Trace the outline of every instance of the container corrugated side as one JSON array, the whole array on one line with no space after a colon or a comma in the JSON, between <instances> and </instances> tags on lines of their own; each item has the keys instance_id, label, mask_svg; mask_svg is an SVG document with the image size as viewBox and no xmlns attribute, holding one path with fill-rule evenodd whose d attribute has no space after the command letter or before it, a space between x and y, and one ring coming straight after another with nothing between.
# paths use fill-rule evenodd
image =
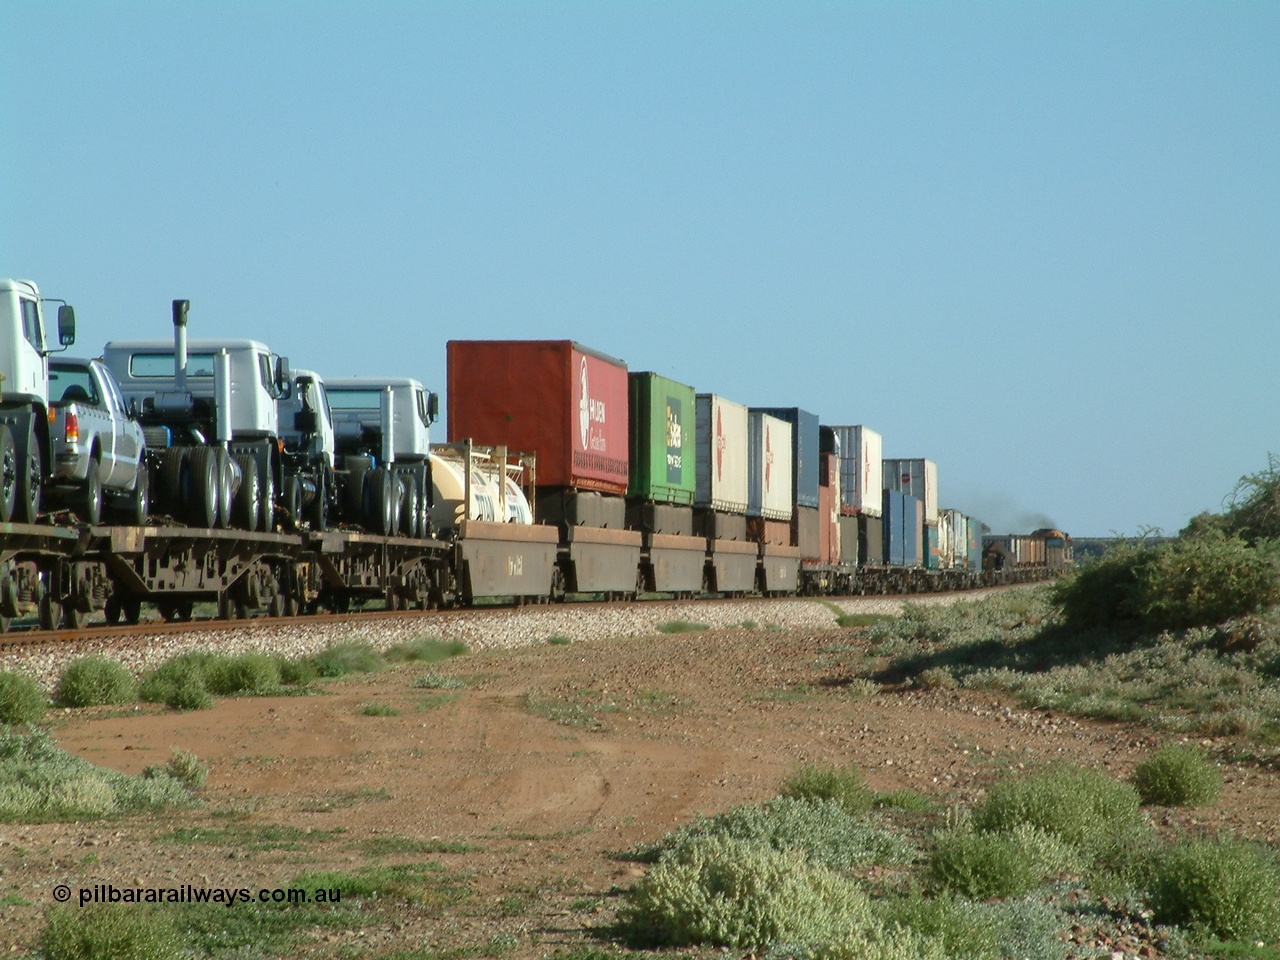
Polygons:
<instances>
[{"instance_id":1,"label":"container corrugated side","mask_svg":"<svg viewBox=\"0 0 1280 960\"><path fill-rule=\"evenodd\" d=\"M938 525L925 523L922 527L922 554L923 564L926 568L934 570L940 569L941 565Z\"/></svg>"},{"instance_id":2,"label":"container corrugated side","mask_svg":"<svg viewBox=\"0 0 1280 960\"><path fill-rule=\"evenodd\" d=\"M839 456L834 453L825 453L820 455L820 485L819 489L821 521L824 532L824 539L822 548L823 562L830 565L840 564L842 552L839 503L841 490Z\"/></svg>"},{"instance_id":3,"label":"container corrugated side","mask_svg":"<svg viewBox=\"0 0 1280 960\"><path fill-rule=\"evenodd\" d=\"M883 463L883 484L886 489L893 489L921 500L924 505L926 521L932 523L937 521L938 506L937 465L933 461L921 458L885 459Z\"/></svg>"},{"instance_id":4,"label":"container corrugated side","mask_svg":"<svg viewBox=\"0 0 1280 960\"><path fill-rule=\"evenodd\" d=\"M918 567L923 565L923 502L917 498L904 494L902 511L903 521L903 539L904 547L903 566Z\"/></svg>"},{"instance_id":5,"label":"container corrugated side","mask_svg":"<svg viewBox=\"0 0 1280 960\"><path fill-rule=\"evenodd\" d=\"M937 548L939 560L939 568L944 569L953 569L958 568L955 560L955 542L958 511L946 510L940 510L937 528Z\"/></svg>"},{"instance_id":6,"label":"container corrugated side","mask_svg":"<svg viewBox=\"0 0 1280 960\"><path fill-rule=\"evenodd\" d=\"M794 505L818 508L820 430L819 418L815 415L799 408L752 408L752 412L761 412L786 422L792 426L792 478Z\"/></svg>"},{"instance_id":7,"label":"container corrugated side","mask_svg":"<svg viewBox=\"0 0 1280 960\"><path fill-rule=\"evenodd\" d=\"M629 374L630 446L630 462L629 495L660 503L693 504L696 486L696 402L694 389L653 372L634 372Z\"/></svg>"},{"instance_id":8,"label":"container corrugated side","mask_svg":"<svg viewBox=\"0 0 1280 960\"><path fill-rule=\"evenodd\" d=\"M862 425L832 427L839 443L841 463L841 502L844 512L865 513L875 516L881 516L883 481L882 438L879 433Z\"/></svg>"},{"instance_id":9,"label":"container corrugated side","mask_svg":"<svg viewBox=\"0 0 1280 960\"><path fill-rule=\"evenodd\" d=\"M625 363L570 341L454 341L447 343L448 387L447 414L449 439L455 442L469 438L476 443L538 453L538 486L563 487L617 494L625 494L629 477L628 381Z\"/></svg>"},{"instance_id":10,"label":"container corrugated side","mask_svg":"<svg viewBox=\"0 0 1280 960\"><path fill-rule=\"evenodd\" d=\"M792 427L790 423L760 412L752 411L749 415L749 447L748 476L749 482L748 515L780 520L790 520L793 506L792 485Z\"/></svg>"},{"instance_id":11,"label":"container corrugated side","mask_svg":"<svg viewBox=\"0 0 1280 960\"><path fill-rule=\"evenodd\" d=\"M884 490L882 507L884 563L891 566L905 566L904 494L894 490Z\"/></svg>"},{"instance_id":12,"label":"container corrugated side","mask_svg":"<svg viewBox=\"0 0 1280 960\"><path fill-rule=\"evenodd\" d=\"M982 551L983 543L982 530L983 526L980 520L973 517L967 517L967 561L968 569L972 571L980 571L982 567Z\"/></svg>"},{"instance_id":13,"label":"container corrugated side","mask_svg":"<svg viewBox=\"0 0 1280 960\"><path fill-rule=\"evenodd\" d=\"M713 394L696 394L697 409L696 436L697 455L695 506L738 514L745 514L749 498L749 414L746 406Z\"/></svg>"}]
</instances>

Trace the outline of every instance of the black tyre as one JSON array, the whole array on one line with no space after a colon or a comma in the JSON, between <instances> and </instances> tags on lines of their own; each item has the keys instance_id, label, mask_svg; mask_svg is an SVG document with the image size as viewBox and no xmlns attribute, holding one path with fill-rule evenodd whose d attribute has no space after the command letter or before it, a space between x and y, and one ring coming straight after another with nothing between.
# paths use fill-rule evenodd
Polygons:
<instances>
[{"instance_id":1,"label":"black tyre","mask_svg":"<svg viewBox=\"0 0 1280 960\"><path fill-rule=\"evenodd\" d=\"M404 507L402 511L402 526L404 535L413 538L418 538L422 535L419 528L420 514L420 503L416 481L411 477L405 479L405 490Z\"/></svg>"},{"instance_id":2,"label":"black tyre","mask_svg":"<svg viewBox=\"0 0 1280 960\"><path fill-rule=\"evenodd\" d=\"M190 475L187 450L180 448L168 448L162 456L160 470L160 501L162 510L175 519L180 519L185 515L187 503L189 499Z\"/></svg>"},{"instance_id":3,"label":"black tyre","mask_svg":"<svg viewBox=\"0 0 1280 960\"><path fill-rule=\"evenodd\" d=\"M150 473L146 462L139 464L135 485L128 502L127 513L128 520L132 525L142 526L146 525L150 510Z\"/></svg>"},{"instance_id":4,"label":"black tyre","mask_svg":"<svg viewBox=\"0 0 1280 960\"><path fill-rule=\"evenodd\" d=\"M259 529L264 532L273 532L275 528L275 490L274 475L269 466L266 471L259 474Z\"/></svg>"},{"instance_id":5,"label":"black tyre","mask_svg":"<svg viewBox=\"0 0 1280 960\"><path fill-rule=\"evenodd\" d=\"M293 475L285 479L284 494L284 503L288 516L290 525L294 529L298 528L303 519L303 489L301 477Z\"/></svg>"},{"instance_id":6,"label":"black tyre","mask_svg":"<svg viewBox=\"0 0 1280 960\"><path fill-rule=\"evenodd\" d=\"M351 524L365 525L366 520L366 478L368 471L364 466L350 466L347 470L342 487L342 519Z\"/></svg>"},{"instance_id":7,"label":"black tyre","mask_svg":"<svg viewBox=\"0 0 1280 960\"><path fill-rule=\"evenodd\" d=\"M76 511L87 524L94 525L101 523L104 496L100 472L100 458L96 455L91 458L88 469L84 488Z\"/></svg>"},{"instance_id":8,"label":"black tyre","mask_svg":"<svg viewBox=\"0 0 1280 960\"><path fill-rule=\"evenodd\" d=\"M105 622L109 625L114 625L119 623L123 612L120 602L114 595L106 600L104 607L104 614Z\"/></svg>"},{"instance_id":9,"label":"black tyre","mask_svg":"<svg viewBox=\"0 0 1280 960\"><path fill-rule=\"evenodd\" d=\"M16 497L14 519L21 523L35 523L39 515L42 489L42 471L39 447L36 438L33 425L27 424L25 443L20 446L18 452L18 468Z\"/></svg>"},{"instance_id":10,"label":"black tyre","mask_svg":"<svg viewBox=\"0 0 1280 960\"><path fill-rule=\"evenodd\" d=\"M235 478L236 470L230 454L226 449L220 447L213 450L218 478L217 527L225 529L232 525L232 512L233 498L235 491Z\"/></svg>"},{"instance_id":11,"label":"black tyre","mask_svg":"<svg viewBox=\"0 0 1280 960\"><path fill-rule=\"evenodd\" d=\"M121 601L121 606L124 619L127 624L134 625L139 622L141 614L141 600L132 598L127 598Z\"/></svg>"},{"instance_id":12,"label":"black tyre","mask_svg":"<svg viewBox=\"0 0 1280 960\"><path fill-rule=\"evenodd\" d=\"M0 424L0 522L8 522L12 519L17 499L18 462L15 442L9 424Z\"/></svg>"},{"instance_id":13,"label":"black tyre","mask_svg":"<svg viewBox=\"0 0 1280 960\"><path fill-rule=\"evenodd\" d=\"M365 484L368 491L366 526L371 532L389 536L394 529L395 507L398 501L393 498L392 477L384 468L378 468L369 472L365 479Z\"/></svg>"},{"instance_id":14,"label":"black tyre","mask_svg":"<svg viewBox=\"0 0 1280 960\"><path fill-rule=\"evenodd\" d=\"M317 474L315 496L307 512L307 517L313 530L322 532L328 529L328 488L326 480L326 475L322 469Z\"/></svg>"},{"instance_id":15,"label":"black tyre","mask_svg":"<svg viewBox=\"0 0 1280 960\"><path fill-rule=\"evenodd\" d=\"M191 482L188 515L192 524L199 527L212 529L216 526L219 512L219 486L218 465L215 454L215 449L207 446L192 447L189 457Z\"/></svg>"},{"instance_id":16,"label":"black tyre","mask_svg":"<svg viewBox=\"0 0 1280 960\"><path fill-rule=\"evenodd\" d=\"M261 489L257 462L251 455L239 454L234 458L241 471L241 484L235 495L232 508L232 517L233 525L243 530L254 531L259 527Z\"/></svg>"}]
</instances>

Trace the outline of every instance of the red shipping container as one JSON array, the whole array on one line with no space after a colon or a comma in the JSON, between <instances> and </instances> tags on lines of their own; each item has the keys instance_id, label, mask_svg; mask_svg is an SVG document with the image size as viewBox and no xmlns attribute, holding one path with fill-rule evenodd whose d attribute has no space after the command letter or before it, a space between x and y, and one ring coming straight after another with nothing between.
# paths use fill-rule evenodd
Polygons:
<instances>
[{"instance_id":1,"label":"red shipping container","mask_svg":"<svg viewBox=\"0 0 1280 960\"><path fill-rule=\"evenodd\" d=\"M626 363L568 341L449 341L447 345L447 415L449 440L455 442L469 438L475 443L537 453L537 485L624 494L629 480L628 377Z\"/></svg>"}]
</instances>

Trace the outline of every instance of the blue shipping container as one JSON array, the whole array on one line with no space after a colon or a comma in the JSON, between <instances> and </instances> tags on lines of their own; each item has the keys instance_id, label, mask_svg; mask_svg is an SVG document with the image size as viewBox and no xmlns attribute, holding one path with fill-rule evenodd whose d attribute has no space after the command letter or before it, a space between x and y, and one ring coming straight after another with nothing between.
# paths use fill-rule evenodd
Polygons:
<instances>
[{"instance_id":1,"label":"blue shipping container","mask_svg":"<svg viewBox=\"0 0 1280 960\"><path fill-rule=\"evenodd\" d=\"M818 416L798 408L752 408L752 412L758 411L791 423L793 428L793 459L792 468L794 504L807 507L819 508L819 464L820 430Z\"/></svg>"},{"instance_id":2,"label":"blue shipping container","mask_svg":"<svg viewBox=\"0 0 1280 960\"><path fill-rule=\"evenodd\" d=\"M883 493L883 505L882 509L883 527L884 562L891 566L903 566L905 558L904 553L905 546L904 531L904 495L898 491L886 490Z\"/></svg>"},{"instance_id":3,"label":"blue shipping container","mask_svg":"<svg viewBox=\"0 0 1280 960\"><path fill-rule=\"evenodd\" d=\"M924 524L923 531L923 544L924 566L929 569L939 569L941 562L938 525Z\"/></svg>"},{"instance_id":4,"label":"blue shipping container","mask_svg":"<svg viewBox=\"0 0 1280 960\"><path fill-rule=\"evenodd\" d=\"M911 496L903 495L902 519L903 565L909 567L917 567L922 565L922 552L923 501Z\"/></svg>"}]
</instances>

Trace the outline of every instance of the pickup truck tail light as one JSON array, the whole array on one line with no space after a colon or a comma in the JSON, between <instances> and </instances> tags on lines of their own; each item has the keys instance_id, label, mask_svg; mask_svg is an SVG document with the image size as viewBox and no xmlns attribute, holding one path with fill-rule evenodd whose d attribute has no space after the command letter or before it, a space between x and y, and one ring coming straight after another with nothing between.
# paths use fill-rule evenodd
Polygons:
<instances>
[{"instance_id":1,"label":"pickup truck tail light","mask_svg":"<svg viewBox=\"0 0 1280 960\"><path fill-rule=\"evenodd\" d=\"M75 413L68 411L65 418L65 438L68 443L77 443L79 440L79 435L78 418Z\"/></svg>"}]
</instances>

